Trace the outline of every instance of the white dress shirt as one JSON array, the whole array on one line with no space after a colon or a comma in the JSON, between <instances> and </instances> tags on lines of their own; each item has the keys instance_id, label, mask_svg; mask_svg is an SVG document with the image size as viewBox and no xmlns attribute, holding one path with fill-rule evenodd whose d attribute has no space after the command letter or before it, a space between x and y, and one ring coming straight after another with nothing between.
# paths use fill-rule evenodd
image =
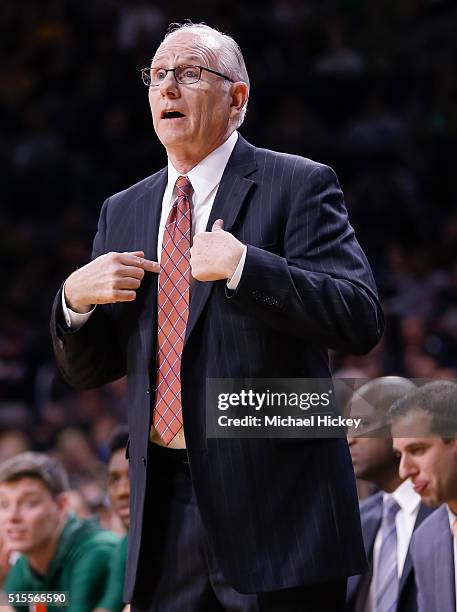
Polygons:
<instances>
[{"instance_id":1,"label":"white dress shirt","mask_svg":"<svg viewBox=\"0 0 457 612\"><path fill-rule=\"evenodd\" d=\"M186 175L192 184L193 190L191 206L192 236L205 230L223 173L238 138L238 134L235 130L226 141L212 152L191 170ZM168 179L162 202L162 208L158 234L157 251L158 260L160 263L165 224L173 203L177 197L177 193L175 184L177 179L181 174L175 169L170 160L168 160ZM68 327L74 330L79 329L88 319L95 309L95 306L90 312L82 314L74 312L66 305L64 293L62 290L62 304L64 317ZM243 269L247 250L246 246L234 275L227 283L228 288L234 290L238 285Z\"/></svg>"},{"instance_id":2,"label":"white dress shirt","mask_svg":"<svg viewBox=\"0 0 457 612\"><path fill-rule=\"evenodd\" d=\"M397 537L397 566L398 578L400 579L402 573L420 504L420 497L414 490L410 479L406 479L392 494L383 493L383 504L389 497L393 497L400 507L395 518ZM375 591L382 538L381 529L379 529L375 539L373 551L373 571L371 580L367 605L365 612L370 612L374 611Z\"/></svg>"},{"instance_id":3,"label":"white dress shirt","mask_svg":"<svg viewBox=\"0 0 457 612\"><path fill-rule=\"evenodd\" d=\"M186 175L192 184L193 190L191 201L192 236L205 231L223 173L238 139L238 134L235 130L228 139L193 168ZM168 160L168 179L162 202L161 216L158 233L157 250L158 260L160 263L165 225L171 208L177 197L176 182L181 173L175 169L170 160ZM89 312L82 314L72 311L67 305L65 299L65 284L62 293L62 305L64 317L68 327L74 330L79 329L89 318L94 311L95 307ZM245 245L244 251L234 274L232 278L227 280L227 287L232 290L236 289L240 280L244 266L247 249ZM181 430L169 446L181 448L185 447L184 437ZM139 249L142 245L137 245Z\"/></svg>"},{"instance_id":4,"label":"white dress shirt","mask_svg":"<svg viewBox=\"0 0 457 612\"><path fill-rule=\"evenodd\" d=\"M455 595L456 597L455 601L457 602L457 538L454 534L453 529L453 524L457 519L457 515L454 514L447 504L447 509L448 513L451 532L451 534L453 537L453 544L454 566L454 579Z\"/></svg>"}]
</instances>

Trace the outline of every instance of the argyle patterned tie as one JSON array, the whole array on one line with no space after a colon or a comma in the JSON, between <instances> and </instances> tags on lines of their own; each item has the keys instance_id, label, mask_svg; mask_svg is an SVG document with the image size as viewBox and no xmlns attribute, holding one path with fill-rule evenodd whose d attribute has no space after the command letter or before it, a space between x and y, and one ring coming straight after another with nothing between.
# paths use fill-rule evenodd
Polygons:
<instances>
[{"instance_id":1,"label":"argyle patterned tie","mask_svg":"<svg viewBox=\"0 0 457 612\"><path fill-rule=\"evenodd\" d=\"M395 517L400 507L393 497L388 497L383 505L381 528L381 535L382 539L378 562L378 566L375 595L376 593L375 608L376 612L394 612L397 603L398 593L397 547L397 537Z\"/></svg>"},{"instance_id":2,"label":"argyle patterned tie","mask_svg":"<svg viewBox=\"0 0 457 612\"><path fill-rule=\"evenodd\" d=\"M191 220L190 198L192 191L192 185L187 177L181 176L176 180L177 198L172 207L165 226L162 249L158 297L158 346L155 406L153 414L153 425L167 446L182 427L181 383L180 376L181 359L189 310L190 268Z\"/></svg>"}]
</instances>

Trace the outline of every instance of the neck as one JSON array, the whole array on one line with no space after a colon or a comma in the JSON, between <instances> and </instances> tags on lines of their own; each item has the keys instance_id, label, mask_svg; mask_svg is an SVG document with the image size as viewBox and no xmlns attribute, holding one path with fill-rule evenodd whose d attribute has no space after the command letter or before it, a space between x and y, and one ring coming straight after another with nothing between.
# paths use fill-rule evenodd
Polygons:
<instances>
[{"instance_id":1,"label":"neck","mask_svg":"<svg viewBox=\"0 0 457 612\"><path fill-rule=\"evenodd\" d=\"M234 130L233 127L228 126L226 131L211 144L197 152L190 147L183 145L178 146L175 148L167 148L167 155L173 166L181 175L185 175L196 166L211 153L224 143L230 137Z\"/></svg>"},{"instance_id":2,"label":"neck","mask_svg":"<svg viewBox=\"0 0 457 612\"><path fill-rule=\"evenodd\" d=\"M447 502L448 505L451 511L456 515L457 515L457 499L453 500L451 500Z\"/></svg>"},{"instance_id":3,"label":"neck","mask_svg":"<svg viewBox=\"0 0 457 612\"><path fill-rule=\"evenodd\" d=\"M45 542L40 544L39 549L30 552L26 554L27 559L32 569L41 575L45 575L53 558L54 558L60 537L65 523L65 519L63 519L58 526L58 527L51 537Z\"/></svg>"}]
</instances>

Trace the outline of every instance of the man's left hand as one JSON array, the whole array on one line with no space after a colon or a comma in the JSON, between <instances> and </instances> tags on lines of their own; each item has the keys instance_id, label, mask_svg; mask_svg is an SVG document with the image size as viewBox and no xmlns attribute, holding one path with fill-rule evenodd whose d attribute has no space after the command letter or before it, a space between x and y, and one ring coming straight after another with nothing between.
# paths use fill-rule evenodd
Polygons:
<instances>
[{"instance_id":1,"label":"man's left hand","mask_svg":"<svg viewBox=\"0 0 457 612\"><path fill-rule=\"evenodd\" d=\"M223 220L219 219L214 222L211 232L205 232L194 235L193 245L190 251L191 256L190 261L192 277L200 281L212 281L232 278L243 254L244 250L244 245L230 233L223 230Z\"/></svg>"}]
</instances>

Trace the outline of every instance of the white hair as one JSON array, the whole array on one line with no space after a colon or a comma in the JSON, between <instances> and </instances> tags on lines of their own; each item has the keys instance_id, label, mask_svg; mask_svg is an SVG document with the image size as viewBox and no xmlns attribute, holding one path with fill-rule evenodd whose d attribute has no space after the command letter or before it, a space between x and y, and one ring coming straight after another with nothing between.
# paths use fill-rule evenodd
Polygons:
<instances>
[{"instance_id":1,"label":"white hair","mask_svg":"<svg viewBox=\"0 0 457 612\"><path fill-rule=\"evenodd\" d=\"M184 30L197 35L209 35L216 36L221 42L221 47L217 55L217 69L235 82L240 81L246 83L249 89L250 82L243 55L239 46L233 38L203 23L197 23L187 22L183 24L171 24L169 29L163 40L176 33ZM240 127L244 120L246 114L248 101L247 100L237 117L235 128ZM228 81L225 82L230 85Z\"/></svg>"}]
</instances>

